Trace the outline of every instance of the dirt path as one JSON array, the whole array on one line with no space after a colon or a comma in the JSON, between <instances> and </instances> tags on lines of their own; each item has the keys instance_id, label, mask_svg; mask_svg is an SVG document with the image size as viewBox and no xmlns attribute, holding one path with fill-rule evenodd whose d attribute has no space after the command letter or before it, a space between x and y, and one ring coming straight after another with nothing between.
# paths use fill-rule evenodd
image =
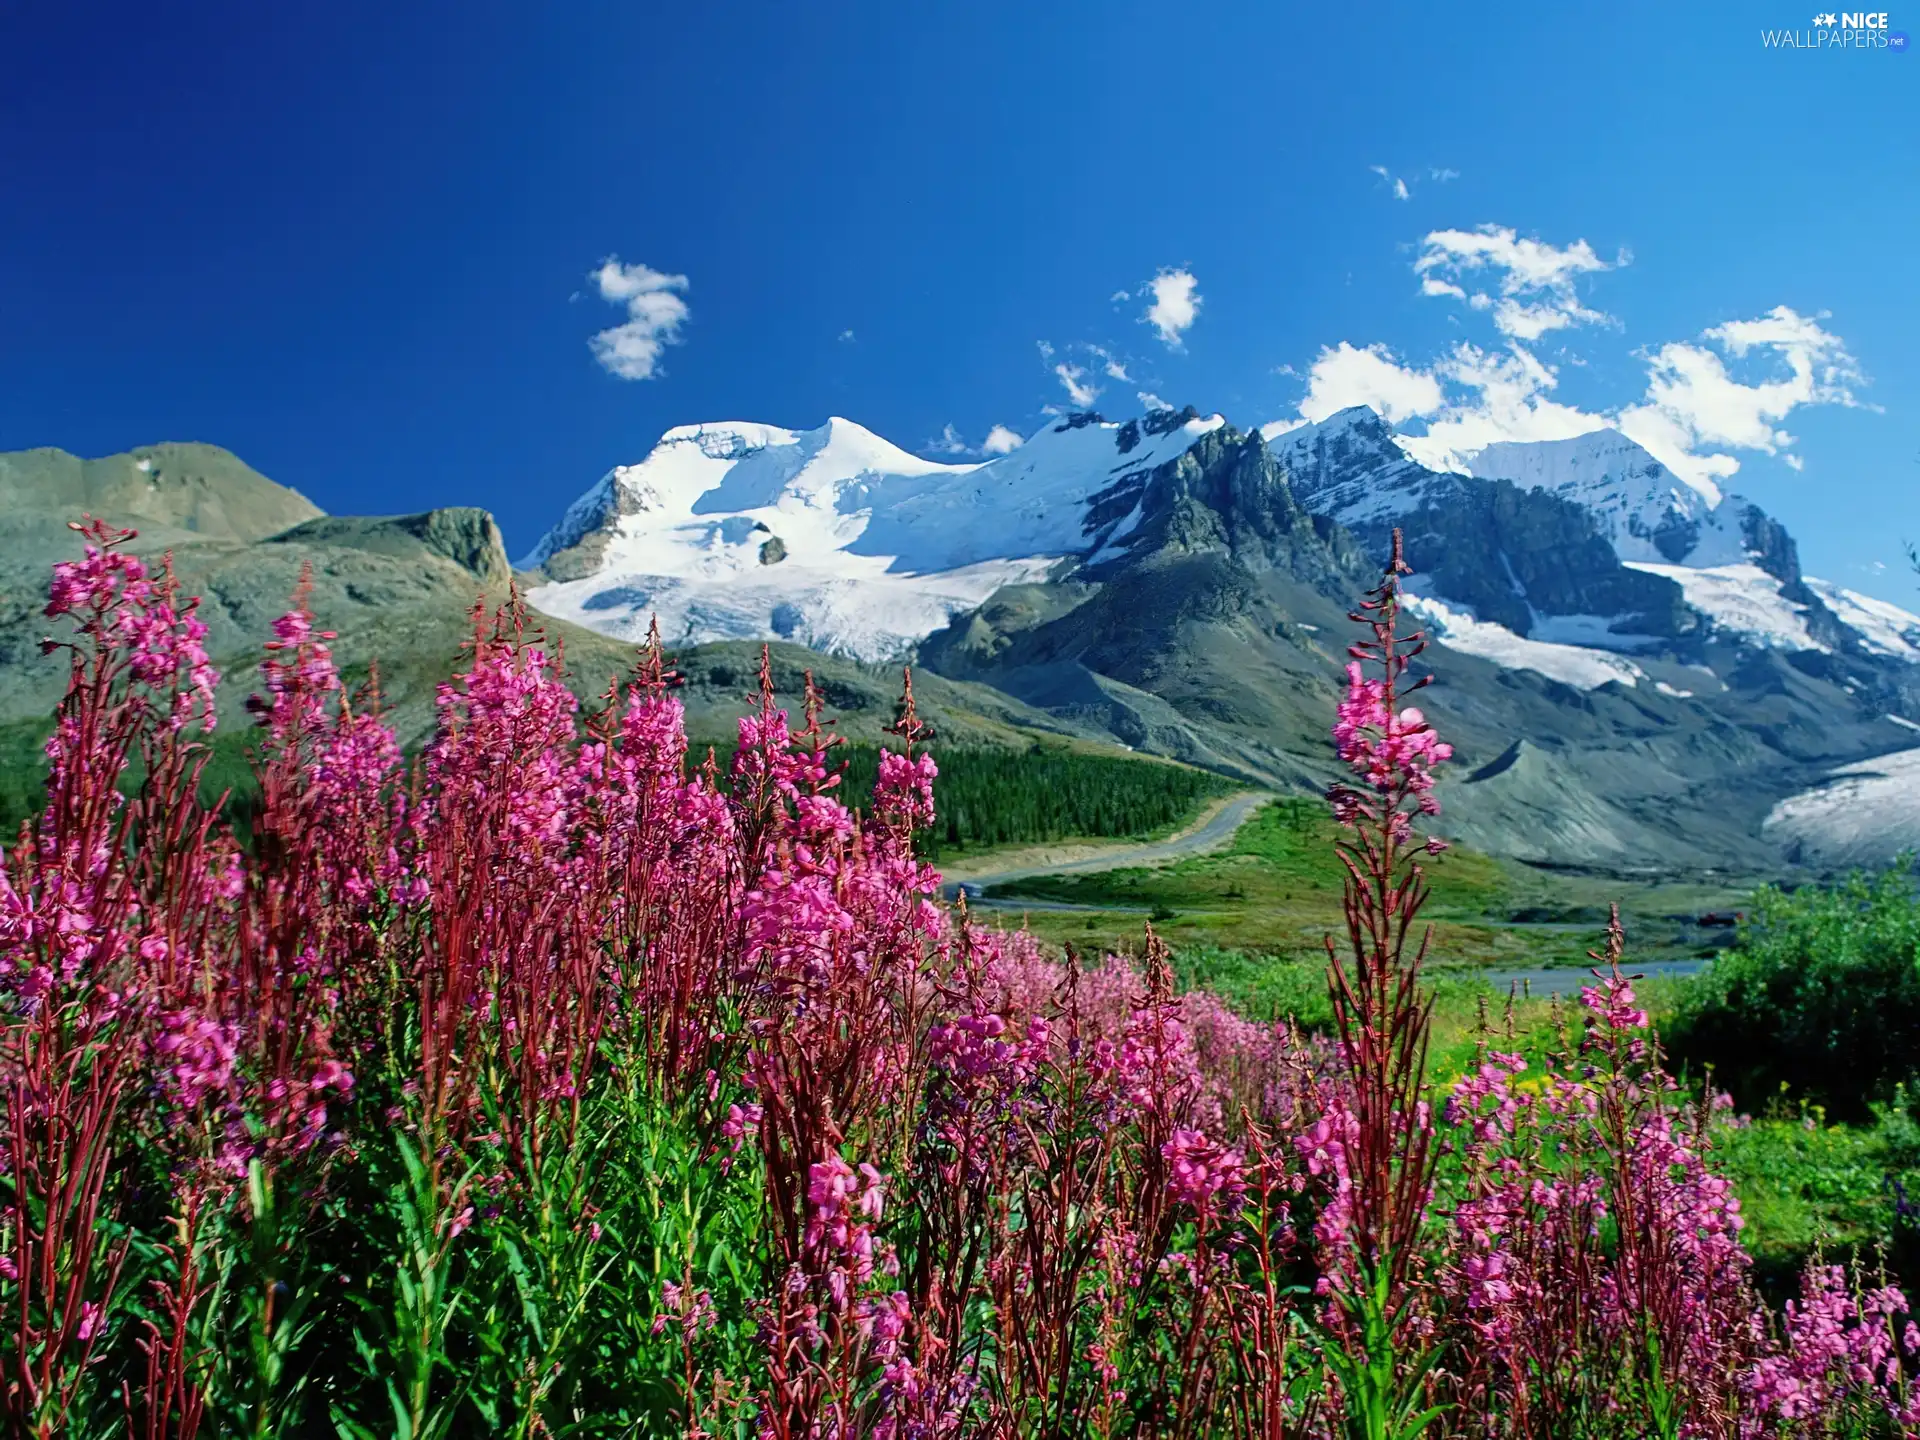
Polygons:
<instances>
[{"instance_id":1,"label":"dirt path","mask_svg":"<svg viewBox=\"0 0 1920 1440\"><path fill-rule=\"evenodd\" d=\"M944 892L953 897L960 882L986 887L1043 874L1076 874L1163 863L1222 849L1259 807L1274 797L1264 792L1245 792L1213 801L1190 826L1163 840L1144 844L1128 842L1082 843L1004 852L959 862L943 870Z\"/></svg>"}]
</instances>

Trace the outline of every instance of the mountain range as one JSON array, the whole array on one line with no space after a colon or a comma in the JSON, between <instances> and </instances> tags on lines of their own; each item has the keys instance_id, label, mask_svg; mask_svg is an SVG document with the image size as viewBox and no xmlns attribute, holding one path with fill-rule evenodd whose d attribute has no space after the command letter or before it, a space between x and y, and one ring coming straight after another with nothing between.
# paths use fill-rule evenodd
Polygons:
<instances>
[{"instance_id":1,"label":"mountain range","mask_svg":"<svg viewBox=\"0 0 1920 1440\"><path fill-rule=\"evenodd\" d=\"M1009 454L974 464L936 464L839 417L811 431L721 422L671 429L645 458L607 473L520 562L535 608L606 634L637 638L654 618L681 644L775 636L869 661L910 656L931 672L988 686L1043 713L1127 745L1280 787L1320 786L1331 778L1324 732L1339 683L1350 604L1376 576L1397 527L1416 573L1407 584L1438 681L1427 705L1457 744L1446 821L1477 846L1531 860L1628 868L1825 866L1882 857L1920 832L1920 803L1906 803L1899 760L1920 724L1920 616L1802 573L1789 532L1752 502L1684 481L1618 431L1488 447L1460 464L1359 406L1310 424L1240 430L1221 416L1165 409L1119 423L1088 412L1058 417Z\"/></svg>"},{"instance_id":2,"label":"mountain range","mask_svg":"<svg viewBox=\"0 0 1920 1440\"><path fill-rule=\"evenodd\" d=\"M1333 777L1326 731L1341 684L1352 602L1376 577L1396 527L1416 572L1407 585L1437 682L1421 702L1455 745L1441 828L1491 852L1539 863L1629 871L1813 871L1882 859L1920 837L1920 804L1905 781L1920 770L1920 616L1802 573L1791 535L1753 503L1684 481L1617 431L1440 456L1362 407L1317 422L1243 429L1188 407L1113 422L1091 412L1057 416L1010 453L969 465L926 460L843 418L803 432L747 422L681 426L589 488L515 566L485 511L456 508L390 518L332 517L213 446L165 444L88 462L52 449L0 455L0 724L37 724L59 689L58 667L38 657L46 565L74 547L64 522L84 509L141 529L140 549L171 550L187 588L205 596L213 650L236 698L304 563L313 569L314 607L350 669L375 659L404 734L422 734L477 599L502 600L516 578L536 621L562 642L582 694L597 693L656 619L682 661L694 731L719 739L765 641L785 682L814 668L852 735L878 734L904 661L950 742L1119 745L1283 789L1319 789Z\"/></svg>"},{"instance_id":3,"label":"mountain range","mask_svg":"<svg viewBox=\"0 0 1920 1440\"><path fill-rule=\"evenodd\" d=\"M200 596L209 654L224 677L218 695L223 733L239 736L272 621L285 611L304 569L310 577L312 610L336 636L331 645L345 675L363 680L376 661L383 702L403 742L416 744L434 725L436 687L456 669L477 602L496 607L509 601L514 576L498 528L486 511L463 506L392 517L334 517L211 444L161 444L89 461L51 448L0 454L0 755L32 755L67 678L61 657L41 654L41 639L61 627L43 617L50 565L80 551L68 524L86 512L138 532L129 548L152 560L169 554L186 594ZM900 670L775 643L774 674L782 693L794 695L812 668L846 735L875 741L893 718ZM937 727L961 743L1009 744L1078 733L991 690L927 676L915 688ZM702 741L725 741L755 678L759 644L706 645L681 657L690 733ZM588 701L633 667L633 645L534 612L528 620L562 646L575 692Z\"/></svg>"}]
</instances>

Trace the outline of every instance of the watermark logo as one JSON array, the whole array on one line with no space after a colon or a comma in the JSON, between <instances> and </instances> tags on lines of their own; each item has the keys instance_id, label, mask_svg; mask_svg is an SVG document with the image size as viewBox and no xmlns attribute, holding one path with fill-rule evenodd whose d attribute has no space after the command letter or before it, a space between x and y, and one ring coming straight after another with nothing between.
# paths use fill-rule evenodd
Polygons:
<instances>
[{"instance_id":1,"label":"watermark logo","mask_svg":"<svg viewBox=\"0 0 1920 1440\"><path fill-rule=\"evenodd\" d=\"M1761 37L1764 48L1806 50L1905 51L1909 46L1906 32L1892 30L1889 25L1889 12L1817 12L1803 29L1762 30Z\"/></svg>"}]
</instances>

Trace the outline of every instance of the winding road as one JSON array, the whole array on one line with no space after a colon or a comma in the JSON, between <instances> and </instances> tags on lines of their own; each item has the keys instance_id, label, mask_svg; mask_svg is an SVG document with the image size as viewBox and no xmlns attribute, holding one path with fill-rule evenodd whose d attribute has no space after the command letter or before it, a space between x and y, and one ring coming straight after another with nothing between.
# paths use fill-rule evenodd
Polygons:
<instances>
[{"instance_id":1,"label":"winding road","mask_svg":"<svg viewBox=\"0 0 1920 1440\"><path fill-rule=\"evenodd\" d=\"M1041 875L1081 874L1164 863L1212 852L1229 844L1240 827L1263 805L1274 798L1270 793L1255 791L1236 794L1210 808L1196 824L1163 840L1139 845L1115 847L1090 856L1054 863L1037 862L1003 870L966 874L945 883L942 892L950 899L956 896L962 883L988 891L994 886ZM1042 902L970 897L969 904L977 907L999 905L1030 909L1042 907ZM1044 908L1085 908L1054 903Z\"/></svg>"}]
</instances>

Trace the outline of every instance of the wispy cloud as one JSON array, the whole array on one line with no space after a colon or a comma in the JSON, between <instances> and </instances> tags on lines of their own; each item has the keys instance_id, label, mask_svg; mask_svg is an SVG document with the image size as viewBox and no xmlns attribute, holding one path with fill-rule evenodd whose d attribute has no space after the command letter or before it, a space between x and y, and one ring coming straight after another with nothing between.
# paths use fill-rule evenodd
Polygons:
<instances>
[{"instance_id":1,"label":"wispy cloud","mask_svg":"<svg viewBox=\"0 0 1920 1440\"><path fill-rule=\"evenodd\" d=\"M1413 185L1406 177L1394 174L1386 165L1375 164L1368 166L1369 171L1379 177L1394 199L1401 201L1410 201ZM1425 179L1436 184L1442 184L1458 179L1461 173L1455 169L1437 166L1428 166L1425 170Z\"/></svg>"},{"instance_id":2,"label":"wispy cloud","mask_svg":"<svg viewBox=\"0 0 1920 1440\"><path fill-rule=\"evenodd\" d=\"M923 448L926 452L951 456L985 455L996 456L1011 452L1023 443L1023 436L1004 424L993 425L980 445L976 447L968 444L956 427L949 423L944 426L940 435L925 442Z\"/></svg>"},{"instance_id":3,"label":"wispy cloud","mask_svg":"<svg viewBox=\"0 0 1920 1440\"><path fill-rule=\"evenodd\" d=\"M1466 300L1474 309L1491 309L1495 325L1502 333L1523 340L1536 340L1548 332L1578 324L1607 323L1612 318L1581 303L1574 284L1580 276L1607 271L1630 263L1631 256L1623 251L1614 262L1603 261L1584 238L1564 248L1520 236L1511 228L1485 224L1475 231L1439 230L1425 236L1414 270L1422 278L1422 294ZM1498 286L1498 299L1485 291L1468 292L1462 281L1476 281L1488 274Z\"/></svg>"},{"instance_id":4,"label":"wispy cloud","mask_svg":"<svg viewBox=\"0 0 1920 1440\"><path fill-rule=\"evenodd\" d=\"M603 300L627 308L627 321L593 335L588 343L596 359L609 373L626 380L647 380L659 373L658 363L665 346L681 342L680 330L691 314L681 293L688 288L688 277L656 271L644 264L622 264L616 256L609 256L590 277Z\"/></svg>"},{"instance_id":5,"label":"wispy cloud","mask_svg":"<svg viewBox=\"0 0 1920 1440\"><path fill-rule=\"evenodd\" d=\"M1136 393L1137 397L1144 410L1149 412L1174 409L1169 403L1153 392L1143 390Z\"/></svg>"},{"instance_id":6,"label":"wispy cloud","mask_svg":"<svg viewBox=\"0 0 1920 1440\"><path fill-rule=\"evenodd\" d=\"M1723 453L1695 455L1703 447L1723 447L1778 455L1796 442L1778 423L1799 407L1814 404L1860 405L1854 389L1864 378L1840 338L1824 329L1817 317L1806 317L1783 305L1754 320L1728 322L1702 332L1702 344L1675 342L1664 345L1647 357L1649 380L1644 401L1621 412L1620 428L1651 450L1657 446L1685 452L1711 476L1727 476L1739 467L1736 459ZM1770 362L1770 377L1746 384L1731 373L1726 360L1741 361ZM1797 468L1798 456L1787 455L1787 463Z\"/></svg>"},{"instance_id":7,"label":"wispy cloud","mask_svg":"<svg viewBox=\"0 0 1920 1440\"><path fill-rule=\"evenodd\" d=\"M1084 367L1068 362L1060 362L1053 367L1054 373L1067 393L1070 401L1075 407L1084 408L1091 406L1101 392L1100 387L1086 383L1088 374Z\"/></svg>"},{"instance_id":8,"label":"wispy cloud","mask_svg":"<svg viewBox=\"0 0 1920 1440\"><path fill-rule=\"evenodd\" d=\"M1405 179L1393 175L1384 165L1370 165L1369 169L1387 183L1394 198L1401 201L1410 200L1410 191Z\"/></svg>"},{"instance_id":9,"label":"wispy cloud","mask_svg":"<svg viewBox=\"0 0 1920 1440\"><path fill-rule=\"evenodd\" d=\"M842 330L839 335L838 339L840 343L856 343L856 337L855 333L851 328Z\"/></svg>"},{"instance_id":10,"label":"wispy cloud","mask_svg":"<svg viewBox=\"0 0 1920 1440\"><path fill-rule=\"evenodd\" d=\"M1125 361L1115 356L1108 350L1098 345L1089 344L1084 347L1100 364L1104 372L1109 378L1125 383L1131 381Z\"/></svg>"}]
</instances>

